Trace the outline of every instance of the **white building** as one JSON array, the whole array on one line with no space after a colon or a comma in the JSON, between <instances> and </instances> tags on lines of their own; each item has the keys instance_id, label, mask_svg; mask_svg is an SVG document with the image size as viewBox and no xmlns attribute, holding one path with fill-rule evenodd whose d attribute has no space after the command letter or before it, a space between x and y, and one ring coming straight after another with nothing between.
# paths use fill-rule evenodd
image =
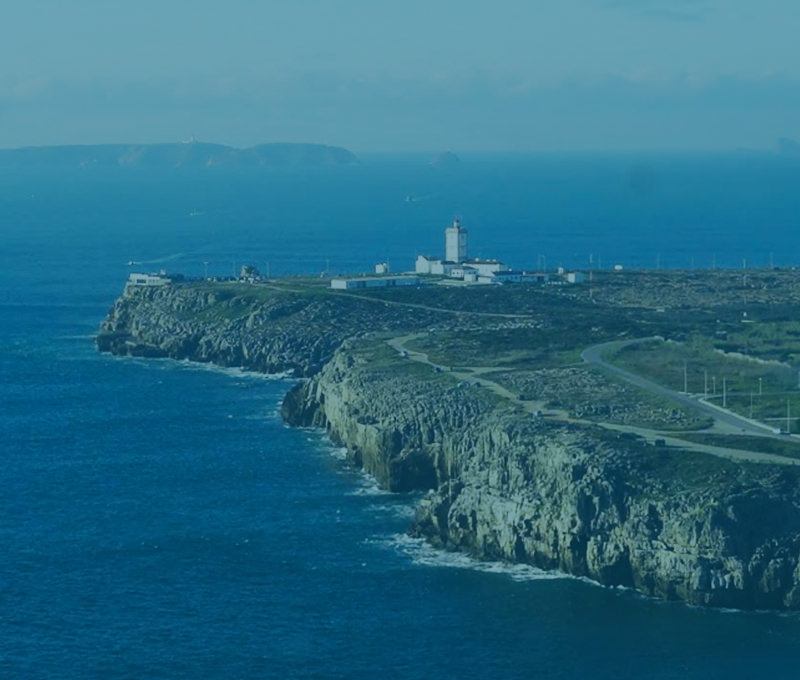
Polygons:
<instances>
[{"instance_id":1,"label":"white building","mask_svg":"<svg viewBox=\"0 0 800 680\"><path fill-rule=\"evenodd\" d=\"M391 276L389 277L373 277L343 278L333 278L331 281L331 289L347 290L373 288L403 286L419 286L419 278L414 276Z\"/></svg>"},{"instance_id":2,"label":"white building","mask_svg":"<svg viewBox=\"0 0 800 680\"><path fill-rule=\"evenodd\" d=\"M170 284L173 280L166 275L160 274L131 273L127 282L127 285L147 286L161 286Z\"/></svg>"},{"instance_id":3,"label":"white building","mask_svg":"<svg viewBox=\"0 0 800 680\"><path fill-rule=\"evenodd\" d=\"M429 256L419 255L415 263L415 273L420 274L428 274L449 276L456 263L444 261L438 258L434 258Z\"/></svg>"},{"instance_id":4,"label":"white building","mask_svg":"<svg viewBox=\"0 0 800 680\"><path fill-rule=\"evenodd\" d=\"M452 225L445 230L445 259L441 259L423 255L418 256L415 263L415 273L420 274L447 276L469 283L481 283L500 282L492 277L496 274L510 271L509 267L499 260L493 259L467 259L467 231L461 224L459 219L455 219ZM503 281L517 280L513 277L501 277Z\"/></svg>"},{"instance_id":5,"label":"white building","mask_svg":"<svg viewBox=\"0 0 800 680\"><path fill-rule=\"evenodd\" d=\"M489 275L497 272L508 271L511 269L501 261L493 259L479 259L464 260L463 265L477 270L479 275Z\"/></svg>"},{"instance_id":6,"label":"white building","mask_svg":"<svg viewBox=\"0 0 800 680\"><path fill-rule=\"evenodd\" d=\"M375 274L380 275L385 275L389 274L390 270L389 265L387 262L375 264Z\"/></svg>"},{"instance_id":7,"label":"white building","mask_svg":"<svg viewBox=\"0 0 800 680\"><path fill-rule=\"evenodd\" d=\"M490 283L494 284L515 283L524 282L523 273L518 271L512 271L507 268L505 270L501 270L479 275L478 278L478 283Z\"/></svg>"},{"instance_id":8,"label":"white building","mask_svg":"<svg viewBox=\"0 0 800 680\"><path fill-rule=\"evenodd\" d=\"M461 226L460 220L457 217L453 222L452 226L445 229L445 261L457 263L461 263L465 261L467 257L467 230Z\"/></svg>"}]
</instances>

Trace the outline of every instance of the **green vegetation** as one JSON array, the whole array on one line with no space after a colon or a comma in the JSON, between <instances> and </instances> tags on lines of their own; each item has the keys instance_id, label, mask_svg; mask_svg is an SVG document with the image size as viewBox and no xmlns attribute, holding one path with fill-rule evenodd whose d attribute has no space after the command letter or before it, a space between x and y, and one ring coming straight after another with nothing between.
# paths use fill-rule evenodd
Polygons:
<instances>
[{"instance_id":1,"label":"green vegetation","mask_svg":"<svg viewBox=\"0 0 800 680\"><path fill-rule=\"evenodd\" d=\"M800 416L800 392L773 392L760 394L756 391L746 394L736 393L728 395L726 400L728 409L736 413L764 423L785 432L796 433L800 430L798 423ZM722 405L722 397L711 400L718 405Z\"/></svg>"},{"instance_id":2,"label":"green vegetation","mask_svg":"<svg viewBox=\"0 0 800 680\"><path fill-rule=\"evenodd\" d=\"M458 332L436 331L430 332L409 343L408 348L427 354L431 361L438 364L454 367L490 366L500 368L530 369L564 365L580 362L580 349L566 341L562 333L535 327L524 328L500 328Z\"/></svg>"},{"instance_id":3,"label":"green vegetation","mask_svg":"<svg viewBox=\"0 0 800 680\"><path fill-rule=\"evenodd\" d=\"M756 358L786 363L797 363L800 359L800 322L792 321L778 323L764 323L742 324L732 332L725 333L724 337L715 339L714 345L717 349L727 352L733 352Z\"/></svg>"},{"instance_id":4,"label":"green vegetation","mask_svg":"<svg viewBox=\"0 0 800 680\"><path fill-rule=\"evenodd\" d=\"M698 335L694 335L684 343L655 340L628 345L607 358L617 365L677 391L684 391L684 375L689 393L721 396L724 388L728 395L735 393L748 394L751 390L762 393L766 391L784 391L796 385L798 375L788 366L765 362L742 355L726 354L715 347L712 339Z\"/></svg>"}]
</instances>

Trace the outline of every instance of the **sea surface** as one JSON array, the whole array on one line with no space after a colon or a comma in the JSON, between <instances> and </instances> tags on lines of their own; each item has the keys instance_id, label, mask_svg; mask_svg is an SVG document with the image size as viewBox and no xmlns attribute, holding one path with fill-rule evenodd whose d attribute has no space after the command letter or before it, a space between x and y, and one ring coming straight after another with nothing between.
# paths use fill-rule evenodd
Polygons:
<instances>
[{"instance_id":1,"label":"sea surface","mask_svg":"<svg viewBox=\"0 0 800 680\"><path fill-rule=\"evenodd\" d=\"M464 156L458 169L432 169L424 156L370 156L361 167L287 172L99 171L0 173L0 679L23 679L481 678L797 678L800 665L800 616L706 610L648 600L629 591L604 589L579 579L437 552L405 536L418 496L383 493L370 478L348 467L341 452L318 431L286 428L278 409L293 381L165 360L120 359L96 353L92 337L131 270L227 275L246 262L280 275L365 271L384 259L396 270L410 268L416 253L442 254L444 227L457 215L469 230L471 254L502 259L517 267L740 267L800 265L800 160L741 153L726 155L622 155Z\"/></svg>"}]
</instances>

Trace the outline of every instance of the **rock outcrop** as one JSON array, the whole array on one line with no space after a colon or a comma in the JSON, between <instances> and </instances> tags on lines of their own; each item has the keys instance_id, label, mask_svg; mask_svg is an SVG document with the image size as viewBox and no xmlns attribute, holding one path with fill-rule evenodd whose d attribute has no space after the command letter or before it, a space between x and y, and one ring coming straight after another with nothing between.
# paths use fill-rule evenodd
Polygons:
<instances>
[{"instance_id":1,"label":"rock outcrop","mask_svg":"<svg viewBox=\"0 0 800 680\"><path fill-rule=\"evenodd\" d=\"M101 350L124 354L185 358L272 372L290 370L309 379L297 384L284 400L283 415L290 424L322 427L347 448L351 461L373 474L385 488L397 491L428 490L417 511L412 531L444 549L465 551L478 557L521 562L587 577L605 585L630 587L654 596L704 605L749 608L800 609L800 472L797 467L738 463L702 454L654 447L632 435L534 417L509 400L409 359L388 346L380 332L407 330L430 322L430 311L394 308L345 296L248 295L244 287L186 285L131 289L113 306L97 340Z\"/></svg>"},{"instance_id":2,"label":"rock outcrop","mask_svg":"<svg viewBox=\"0 0 800 680\"><path fill-rule=\"evenodd\" d=\"M391 368L375 368L375 347L364 341L345 343L317 377L295 387L284 403L284 417L292 424L325 427L333 439L347 446L351 460L369 471L389 490L429 489L418 509L412 531L444 549L464 551L481 558L519 562L587 577L605 585L630 587L652 596L711 606L781 609L800 609L800 485L796 468L735 463L701 454L659 449L629 435L531 418L479 388L458 385L438 374L408 376Z\"/></svg>"},{"instance_id":3,"label":"rock outcrop","mask_svg":"<svg viewBox=\"0 0 800 680\"><path fill-rule=\"evenodd\" d=\"M365 327L377 332L423 325L430 320L430 314L420 310L408 310L401 314L383 305L344 296L337 298L326 296L311 297L289 291L270 291L265 288L231 283L213 285L127 286L124 295L117 299L101 326L96 342L100 350L120 355L163 357L213 363L267 373L291 373L298 377L313 375L327 362L344 339L362 333Z\"/></svg>"}]
</instances>

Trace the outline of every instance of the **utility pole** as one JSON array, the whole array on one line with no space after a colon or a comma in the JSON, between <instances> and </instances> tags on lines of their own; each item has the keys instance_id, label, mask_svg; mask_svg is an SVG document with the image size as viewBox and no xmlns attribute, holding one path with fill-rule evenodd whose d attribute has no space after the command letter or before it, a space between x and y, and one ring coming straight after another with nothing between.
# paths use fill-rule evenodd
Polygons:
<instances>
[{"instance_id":1,"label":"utility pole","mask_svg":"<svg viewBox=\"0 0 800 680\"><path fill-rule=\"evenodd\" d=\"M687 362L685 359L683 363L684 385L684 391L683 389L684 394L688 394L688 371Z\"/></svg>"},{"instance_id":2,"label":"utility pole","mask_svg":"<svg viewBox=\"0 0 800 680\"><path fill-rule=\"evenodd\" d=\"M789 398L787 398L786 415L786 431L788 435L791 431L790 414L790 402Z\"/></svg>"},{"instance_id":3,"label":"utility pole","mask_svg":"<svg viewBox=\"0 0 800 680\"><path fill-rule=\"evenodd\" d=\"M727 378L723 376L723 408L727 408Z\"/></svg>"},{"instance_id":4,"label":"utility pole","mask_svg":"<svg viewBox=\"0 0 800 680\"><path fill-rule=\"evenodd\" d=\"M760 376L758 380L759 390L759 396L761 396L763 394L762 389L762 379Z\"/></svg>"},{"instance_id":5,"label":"utility pole","mask_svg":"<svg viewBox=\"0 0 800 680\"><path fill-rule=\"evenodd\" d=\"M208 261L204 261L203 263L204 267L204 279L208 280L208 266L209 262Z\"/></svg>"},{"instance_id":6,"label":"utility pole","mask_svg":"<svg viewBox=\"0 0 800 680\"><path fill-rule=\"evenodd\" d=\"M750 399L749 418L752 419L753 417L753 392L751 389L750 394Z\"/></svg>"},{"instance_id":7,"label":"utility pole","mask_svg":"<svg viewBox=\"0 0 800 680\"><path fill-rule=\"evenodd\" d=\"M713 396L716 396L716 376L712 376Z\"/></svg>"}]
</instances>

